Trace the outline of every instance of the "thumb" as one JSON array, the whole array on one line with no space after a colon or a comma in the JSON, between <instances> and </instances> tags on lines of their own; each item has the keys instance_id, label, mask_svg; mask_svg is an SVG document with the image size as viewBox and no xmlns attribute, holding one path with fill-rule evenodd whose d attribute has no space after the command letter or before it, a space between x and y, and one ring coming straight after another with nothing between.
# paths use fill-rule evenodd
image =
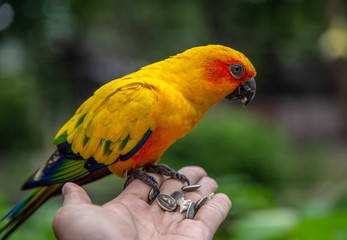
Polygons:
<instances>
[{"instance_id":1,"label":"thumb","mask_svg":"<svg viewBox=\"0 0 347 240\"><path fill-rule=\"evenodd\" d=\"M65 183L62 190L62 193L64 200L63 206L73 205L74 204L92 204L91 200L88 195L83 188L76 184L71 182L67 182L69 183Z\"/></svg>"}]
</instances>

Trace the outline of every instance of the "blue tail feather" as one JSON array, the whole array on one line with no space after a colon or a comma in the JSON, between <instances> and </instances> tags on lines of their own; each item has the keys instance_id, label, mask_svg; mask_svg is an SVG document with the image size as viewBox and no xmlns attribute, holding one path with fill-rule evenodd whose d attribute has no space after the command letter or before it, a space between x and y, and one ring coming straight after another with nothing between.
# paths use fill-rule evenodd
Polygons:
<instances>
[{"instance_id":1,"label":"blue tail feather","mask_svg":"<svg viewBox=\"0 0 347 240\"><path fill-rule=\"evenodd\" d=\"M5 239L23 222L38 208L47 200L52 196L57 194L61 191L62 184L53 185L44 187L35 188L20 202L7 214L0 220L0 238Z\"/></svg>"},{"instance_id":2,"label":"blue tail feather","mask_svg":"<svg viewBox=\"0 0 347 240\"><path fill-rule=\"evenodd\" d=\"M66 152L59 152L64 150L61 149L54 152L45 165L38 170L26 181L22 187L22 189L27 189L42 186L55 184L62 183L79 179L86 176L92 172L108 167L105 165L97 162L92 158L88 159L84 159L76 153L73 157L69 152L68 156L72 158L67 158Z\"/></svg>"}]
</instances>

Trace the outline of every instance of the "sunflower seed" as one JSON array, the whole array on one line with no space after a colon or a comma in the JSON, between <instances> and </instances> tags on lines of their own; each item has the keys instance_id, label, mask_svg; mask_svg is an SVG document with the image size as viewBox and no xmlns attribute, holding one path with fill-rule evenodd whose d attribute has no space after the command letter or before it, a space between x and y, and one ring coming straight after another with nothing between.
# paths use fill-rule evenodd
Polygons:
<instances>
[{"instance_id":1,"label":"sunflower seed","mask_svg":"<svg viewBox=\"0 0 347 240\"><path fill-rule=\"evenodd\" d=\"M180 208L179 212L182 213L188 209L188 206L184 205L181 205Z\"/></svg>"},{"instance_id":2,"label":"sunflower seed","mask_svg":"<svg viewBox=\"0 0 347 240\"><path fill-rule=\"evenodd\" d=\"M245 97L241 99L241 103L244 104L247 102L247 97Z\"/></svg>"},{"instance_id":3,"label":"sunflower seed","mask_svg":"<svg viewBox=\"0 0 347 240\"><path fill-rule=\"evenodd\" d=\"M167 211L174 211L176 209L177 205L176 200L170 196L168 195L163 194L159 194L157 198L158 205L163 209Z\"/></svg>"},{"instance_id":4,"label":"sunflower seed","mask_svg":"<svg viewBox=\"0 0 347 240\"><path fill-rule=\"evenodd\" d=\"M192 185L184 186L181 188L183 192L184 191L194 191L201 187L201 185L199 184L194 184Z\"/></svg>"},{"instance_id":5,"label":"sunflower seed","mask_svg":"<svg viewBox=\"0 0 347 240\"><path fill-rule=\"evenodd\" d=\"M204 203L205 205L206 200L207 202L208 197L206 196L203 197L196 202L195 209L196 209L200 208Z\"/></svg>"},{"instance_id":6,"label":"sunflower seed","mask_svg":"<svg viewBox=\"0 0 347 240\"><path fill-rule=\"evenodd\" d=\"M211 200L214 196L215 194L214 193L210 193L208 197L208 200Z\"/></svg>"},{"instance_id":7,"label":"sunflower seed","mask_svg":"<svg viewBox=\"0 0 347 240\"><path fill-rule=\"evenodd\" d=\"M189 219L193 219L195 215L196 212L195 207L196 203L195 202L191 202L187 210L186 214L186 218Z\"/></svg>"},{"instance_id":8,"label":"sunflower seed","mask_svg":"<svg viewBox=\"0 0 347 240\"><path fill-rule=\"evenodd\" d=\"M181 206L182 205L184 204L184 201L186 201L183 197L177 200L177 205Z\"/></svg>"},{"instance_id":9,"label":"sunflower seed","mask_svg":"<svg viewBox=\"0 0 347 240\"><path fill-rule=\"evenodd\" d=\"M176 191L172 193L171 196L172 197L176 200L177 204L178 202L182 197L183 199L184 193L180 191Z\"/></svg>"},{"instance_id":10,"label":"sunflower seed","mask_svg":"<svg viewBox=\"0 0 347 240\"><path fill-rule=\"evenodd\" d=\"M188 209L189 205L193 202L190 200L184 200L184 198L180 205L180 213L181 213Z\"/></svg>"},{"instance_id":11,"label":"sunflower seed","mask_svg":"<svg viewBox=\"0 0 347 240\"><path fill-rule=\"evenodd\" d=\"M157 193L152 189L154 188L152 188L149 193L149 199L150 201L154 200L157 195Z\"/></svg>"}]
</instances>

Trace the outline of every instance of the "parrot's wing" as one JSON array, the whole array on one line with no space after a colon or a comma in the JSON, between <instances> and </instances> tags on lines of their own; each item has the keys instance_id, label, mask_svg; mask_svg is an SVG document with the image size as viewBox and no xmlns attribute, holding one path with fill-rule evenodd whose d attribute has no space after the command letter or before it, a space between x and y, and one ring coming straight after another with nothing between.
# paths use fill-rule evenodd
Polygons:
<instances>
[{"instance_id":1,"label":"parrot's wing","mask_svg":"<svg viewBox=\"0 0 347 240\"><path fill-rule=\"evenodd\" d=\"M44 165L23 185L23 189L46 185L78 180L90 174L104 169L108 166L120 161L125 161L133 156L138 152L148 139L156 126L151 114L153 107L158 103L158 93L155 88L145 83L139 82L113 86L108 84L101 88L78 109L76 113L61 129L58 133L54 142L57 145L58 149Z\"/></svg>"},{"instance_id":2,"label":"parrot's wing","mask_svg":"<svg viewBox=\"0 0 347 240\"><path fill-rule=\"evenodd\" d=\"M132 151L135 147L136 152L139 150L136 147L142 139L148 135L155 129L156 125L151 113L153 108L158 103L158 93L152 86L145 83L137 82L132 82L121 86L117 85L107 84L101 88L79 108L74 116L58 133L58 138L66 136L67 142L71 144L71 148L74 153L78 153L85 159L92 157L99 163L108 165L114 162L121 156L123 157L130 153L135 153Z\"/></svg>"}]
</instances>

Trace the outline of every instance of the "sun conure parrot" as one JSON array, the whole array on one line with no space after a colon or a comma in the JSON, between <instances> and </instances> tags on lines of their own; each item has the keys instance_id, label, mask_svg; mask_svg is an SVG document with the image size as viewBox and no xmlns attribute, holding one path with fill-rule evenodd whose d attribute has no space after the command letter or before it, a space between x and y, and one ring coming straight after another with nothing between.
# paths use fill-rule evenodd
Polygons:
<instances>
[{"instance_id":1,"label":"sun conure parrot","mask_svg":"<svg viewBox=\"0 0 347 240\"><path fill-rule=\"evenodd\" d=\"M150 185L154 191L154 196L160 192L156 179L151 176L146 172L156 172L178 179L189 184L189 179L165 165L155 164L160 158L166 149L178 139L190 132L198 123L209 108L224 98L233 99L240 99L245 106L252 101L256 90L255 78L256 72L250 61L241 53L230 48L218 45L207 45L209 46L196 47L162 61L148 65L135 72L110 82L99 88L95 93L80 106L72 118L66 122L56 135L54 143L58 148L51 156L23 185L22 189L34 189L0 221L0 237L5 238L12 232L49 198L60 193L64 183L70 181L80 184L84 184L98 179L112 173L121 177L128 177L125 186L137 178Z\"/></svg>"}]
</instances>

